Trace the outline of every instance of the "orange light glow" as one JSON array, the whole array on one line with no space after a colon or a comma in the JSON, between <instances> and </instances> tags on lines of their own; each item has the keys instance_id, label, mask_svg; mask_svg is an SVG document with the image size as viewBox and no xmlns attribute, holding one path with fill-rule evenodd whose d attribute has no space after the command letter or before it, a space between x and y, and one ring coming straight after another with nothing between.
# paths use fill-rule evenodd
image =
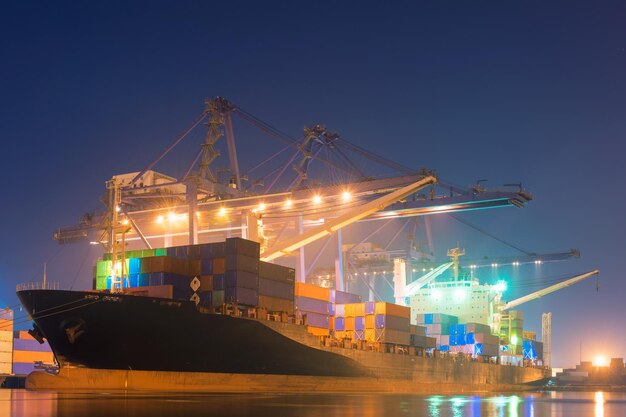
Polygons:
<instances>
[{"instance_id":1,"label":"orange light glow","mask_svg":"<svg viewBox=\"0 0 626 417\"><path fill-rule=\"evenodd\" d=\"M599 355L595 357L593 361L593 365L599 367L603 367L608 366L608 360L605 356L601 355Z\"/></svg>"}]
</instances>

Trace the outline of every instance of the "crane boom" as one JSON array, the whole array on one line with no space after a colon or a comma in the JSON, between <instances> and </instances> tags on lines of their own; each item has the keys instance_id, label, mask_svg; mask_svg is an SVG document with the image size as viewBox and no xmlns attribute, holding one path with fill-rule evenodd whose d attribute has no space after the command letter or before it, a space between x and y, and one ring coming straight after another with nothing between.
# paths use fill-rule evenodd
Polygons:
<instances>
[{"instance_id":1,"label":"crane boom","mask_svg":"<svg viewBox=\"0 0 626 417\"><path fill-rule=\"evenodd\" d=\"M416 280L405 286L404 297L409 297L414 296L416 292L439 276L453 265L452 261L439 266Z\"/></svg>"},{"instance_id":2,"label":"crane boom","mask_svg":"<svg viewBox=\"0 0 626 417\"><path fill-rule=\"evenodd\" d=\"M437 179L433 176L426 176L426 177L369 202L334 219L323 225L288 240L265 251L260 259L263 261L270 261L317 240L334 232L342 228L358 221L388 206L429 185L437 183Z\"/></svg>"},{"instance_id":3,"label":"crane boom","mask_svg":"<svg viewBox=\"0 0 626 417\"><path fill-rule=\"evenodd\" d=\"M553 285L530 294L519 298L507 303L501 310L507 310L513 308L529 301L536 299L553 292L572 285L585 279L595 275L599 274L599 270L597 269L586 273L569 279Z\"/></svg>"}]
</instances>

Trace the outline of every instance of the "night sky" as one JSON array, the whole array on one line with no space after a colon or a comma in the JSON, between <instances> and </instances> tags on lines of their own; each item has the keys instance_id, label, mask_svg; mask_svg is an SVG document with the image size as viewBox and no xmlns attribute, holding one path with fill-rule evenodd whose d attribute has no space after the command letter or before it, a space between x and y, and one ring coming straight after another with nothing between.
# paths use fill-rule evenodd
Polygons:
<instances>
[{"instance_id":1,"label":"night sky","mask_svg":"<svg viewBox=\"0 0 626 417\"><path fill-rule=\"evenodd\" d=\"M578 362L581 338L583 361L601 353L611 357L626 357L623 261L626 253L625 129L626 125L626 5L622 2L482 2L478 5L461 2L266 2L148 2L5 2L0 11L0 128L3 180L0 253L0 306L17 304L14 284L41 279L42 262L49 260L49 279L79 290L91 286L91 267L99 249L87 244L60 247L51 238L56 227L75 224L85 212L102 208L99 199L110 176L142 169L204 109L203 99L219 95L298 138L304 125L321 122L354 143L410 167L430 167L451 182L468 186L482 178L489 187L520 181L535 198L525 209L510 208L466 213L461 217L516 245L536 253L581 249L582 259L513 271L503 268L498 273L511 280L510 299L525 294L524 277L563 277L601 268L598 292L595 278L523 306L526 327L541 333L540 313L553 311L553 366L571 366ZM431 218L439 257L459 241L470 256L516 254L514 250L469 229L444 214ZM239 153L255 156L252 147L239 149ZM191 155L181 158L178 168L189 163Z\"/></svg>"}]
</instances>

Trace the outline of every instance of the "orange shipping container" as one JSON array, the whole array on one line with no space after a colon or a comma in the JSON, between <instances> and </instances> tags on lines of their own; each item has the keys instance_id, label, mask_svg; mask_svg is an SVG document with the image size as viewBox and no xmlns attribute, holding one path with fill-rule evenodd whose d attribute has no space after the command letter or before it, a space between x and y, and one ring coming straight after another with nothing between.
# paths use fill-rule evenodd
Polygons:
<instances>
[{"instance_id":1,"label":"orange shipping container","mask_svg":"<svg viewBox=\"0 0 626 417\"><path fill-rule=\"evenodd\" d=\"M330 301L330 290L316 285L304 283L296 282L295 285L295 295L298 297L305 297L328 302Z\"/></svg>"},{"instance_id":2,"label":"orange shipping container","mask_svg":"<svg viewBox=\"0 0 626 417\"><path fill-rule=\"evenodd\" d=\"M214 259L213 260L213 274L219 275L221 274L225 274L225 270L226 266L225 258L216 258Z\"/></svg>"},{"instance_id":3,"label":"orange shipping container","mask_svg":"<svg viewBox=\"0 0 626 417\"><path fill-rule=\"evenodd\" d=\"M200 283L201 283L200 287L200 291L212 291L213 289L213 276L211 275L205 275L200 277Z\"/></svg>"},{"instance_id":4,"label":"orange shipping container","mask_svg":"<svg viewBox=\"0 0 626 417\"><path fill-rule=\"evenodd\" d=\"M311 327L313 326L307 326L307 331L315 336L329 336L330 332L329 329L325 328Z\"/></svg>"},{"instance_id":5,"label":"orange shipping container","mask_svg":"<svg viewBox=\"0 0 626 417\"><path fill-rule=\"evenodd\" d=\"M30 363L38 361L41 361L45 363L53 363L53 353L51 352L25 351L21 350L13 350L13 362L25 362Z\"/></svg>"},{"instance_id":6,"label":"orange shipping container","mask_svg":"<svg viewBox=\"0 0 626 417\"><path fill-rule=\"evenodd\" d=\"M377 302L375 308L375 314L385 314L410 319L410 309L411 308L395 304L383 302Z\"/></svg>"},{"instance_id":7,"label":"orange shipping container","mask_svg":"<svg viewBox=\"0 0 626 417\"><path fill-rule=\"evenodd\" d=\"M195 277L199 277L201 273L201 264L200 260L190 260L189 263L189 276Z\"/></svg>"},{"instance_id":8,"label":"orange shipping container","mask_svg":"<svg viewBox=\"0 0 626 417\"><path fill-rule=\"evenodd\" d=\"M0 330L5 331L13 331L13 320L0 319Z\"/></svg>"},{"instance_id":9,"label":"orange shipping container","mask_svg":"<svg viewBox=\"0 0 626 417\"><path fill-rule=\"evenodd\" d=\"M365 318L365 329L374 329L376 328L375 315L366 315Z\"/></svg>"},{"instance_id":10,"label":"orange shipping container","mask_svg":"<svg viewBox=\"0 0 626 417\"><path fill-rule=\"evenodd\" d=\"M36 340L26 331L19 331L18 335L17 335L19 339Z\"/></svg>"},{"instance_id":11,"label":"orange shipping container","mask_svg":"<svg viewBox=\"0 0 626 417\"><path fill-rule=\"evenodd\" d=\"M12 331L0 330L0 342L12 342L13 338L13 333Z\"/></svg>"},{"instance_id":12,"label":"orange shipping container","mask_svg":"<svg viewBox=\"0 0 626 417\"><path fill-rule=\"evenodd\" d=\"M346 317L345 320L345 328L344 326L345 331L354 331L355 329L355 318L353 317Z\"/></svg>"}]
</instances>

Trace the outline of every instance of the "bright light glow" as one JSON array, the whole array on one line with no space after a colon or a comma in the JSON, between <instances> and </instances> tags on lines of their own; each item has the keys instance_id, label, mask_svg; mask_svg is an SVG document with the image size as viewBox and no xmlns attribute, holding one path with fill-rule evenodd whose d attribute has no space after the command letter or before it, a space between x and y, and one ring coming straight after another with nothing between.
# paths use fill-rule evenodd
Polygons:
<instances>
[{"instance_id":1,"label":"bright light glow","mask_svg":"<svg viewBox=\"0 0 626 417\"><path fill-rule=\"evenodd\" d=\"M432 297L436 300L437 300L441 299L441 295L442 297L441 291L437 289L433 289L431 293Z\"/></svg>"},{"instance_id":2,"label":"bright light glow","mask_svg":"<svg viewBox=\"0 0 626 417\"><path fill-rule=\"evenodd\" d=\"M595 410L594 417L604 417L605 413L604 412L604 405L605 401L604 396L602 391L599 391L595 393Z\"/></svg>"},{"instance_id":3,"label":"bright light glow","mask_svg":"<svg viewBox=\"0 0 626 417\"><path fill-rule=\"evenodd\" d=\"M196 214L196 218L200 218L201 214L200 211L196 211L195 216Z\"/></svg>"},{"instance_id":4,"label":"bright light glow","mask_svg":"<svg viewBox=\"0 0 626 417\"><path fill-rule=\"evenodd\" d=\"M290 199L289 199L285 201L285 208L291 208L293 205L293 201Z\"/></svg>"},{"instance_id":5,"label":"bright light glow","mask_svg":"<svg viewBox=\"0 0 626 417\"><path fill-rule=\"evenodd\" d=\"M426 272L426 268L424 268L423 267L422 272Z\"/></svg>"},{"instance_id":6,"label":"bright light glow","mask_svg":"<svg viewBox=\"0 0 626 417\"><path fill-rule=\"evenodd\" d=\"M351 193L347 191L344 191L342 194L342 198L344 202L350 201L352 196L351 197Z\"/></svg>"},{"instance_id":7,"label":"bright light glow","mask_svg":"<svg viewBox=\"0 0 626 417\"><path fill-rule=\"evenodd\" d=\"M459 301L464 299L465 297L465 292L463 289L459 288L455 290L454 295L455 299Z\"/></svg>"},{"instance_id":8,"label":"bright light glow","mask_svg":"<svg viewBox=\"0 0 626 417\"><path fill-rule=\"evenodd\" d=\"M492 263L491 266L494 267L498 267L498 264L496 263Z\"/></svg>"},{"instance_id":9,"label":"bright light glow","mask_svg":"<svg viewBox=\"0 0 626 417\"><path fill-rule=\"evenodd\" d=\"M475 269L476 267L477 266L473 264L471 265L470 266L471 269Z\"/></svg>"},{"instance_id":10,"label":"bright light glow","mask_svg":"<svg viewBox=\"0 0 626 417\"><path fill-rule=\"evenodd\" d=\"M518 340L517 336L513 335L510 340L512 345L517 345Z\"/></svg>"},{"instance_id":11,"label":"bright light glow","mask_svg":"<svg viewBox=\"0 0 626 417\"><path fill-rule=\"evenodd\" d=\"M90 243L89 241L90 245L97 245L100 243L96 241L90 241Z\"/></svg>"},{"instance_id":12,"label":"bright light glow","mask_svg":"<svg viewBox=\"0 0 626 417\"><path fill-rule=\"evenodd\" d=\"M266 208L266 204L264 203L260 203L258 207L259 212L260 211L264 211Z\"/></svg>"},{"instance_id":13,"label":"bright light glow","mask_svg":"<svg viewBox=\"0 0 626 417\"><path fill-rule=\"evenodd\" d=\"M507 285L505 281L499 281L492 287L495 291L499 292L503 292L506 291L507 287Z\"/></svg>"},{"instance_id":14,"label":"bright light glow","mask_svg":"<svg viewBox=\"0 0 626 417\"><path fill-rule=\"evenodd\" d=\"M517 261L515 261L511 264L514 266L518 266L521 264Z\"/></svg>"},{"instance_id":15,"label":"bright light glow","mask_svg":"<svg viewBox=\"0 0 626 417\"><path fill-rule=\"evenodd\" d=\"M543 262L540 260L535 260L534 263L535 265L539 265Z\"/></svg>"},{"instance_id":16,"label":"bright light glow","mask_svg":"<svg viewBox=\"0 0 626 417\"><path fill-rule=\"evenodd\" d=\"M115 208L116 212L120 212L121 210L120 206L118 205L117 204Z\"/></svg>"},{"instance_id":17,"label":"bright light glow","mask_svg":"<svg viewBox=\"0 0 626 417\"><path fill-rule=\"evenodd\" d=\"M121 223L124 225L128 225L129 224L129 220L127 219L123 219Z\"/></svg>"},{"instance_id":18,"label":"bright light glow","mask_svg":"<svg viewBox=\"0 0 626 417\"><path fill-rule=\"evenodd\" d=\"M607 357L606 357L602 355L599 355L595 357L593 361L593 365L597 367L604 367L609 365Z\"/></svg>"},{"instance_id":19,"label":"bright light glow","mask_svg":"<svg viewBox=\"0 0 626 417\"><path fill-rule=\"evenodd\" d=\"M412 272L416 272L416 269L414 268L413 267Z\"/></svg>"},{"instance_id":20,"label":"bright light glow","mask_svg":"<svg viewBox=\"0 0 626 417\"><path fill-rule=\"evenodd\" d=\"M178 217L175 213L171 212L169 212L167 216L168 216L168 221L171 222L175 222L178 218Z\"/></svg>"},{"instance_id":21,"label":"bright light glow","mask_svg":"<svg viewBox=\"0 0 626 417\"><path fill-rule=\"evenodd\" d=\"M322 200L321 196L319 195L315 195L313 198L313 203L316 204L320 204Z\"/></svg>"},{"instance_id":22,"label":"bright light glow","mask_svg":"<svg viewBox=\"0 0 626 417\"><path fill-rule=\"evenodd\" d=\"M158 217L157 215L156 223L163 223L164 219L164 216L163 215L159 215Z\"/></svg>"},{"instance_id":23,"label":"bright light glow","mask_svg":"<svg viewBox=\"0 0 626 417\"><path fill-rule=\"evenodd\" d=\"M226 215L226 208L224 207L220 207L220 209L218 211L218 216L223 217Z\"/></svg>"}]
</instances>

